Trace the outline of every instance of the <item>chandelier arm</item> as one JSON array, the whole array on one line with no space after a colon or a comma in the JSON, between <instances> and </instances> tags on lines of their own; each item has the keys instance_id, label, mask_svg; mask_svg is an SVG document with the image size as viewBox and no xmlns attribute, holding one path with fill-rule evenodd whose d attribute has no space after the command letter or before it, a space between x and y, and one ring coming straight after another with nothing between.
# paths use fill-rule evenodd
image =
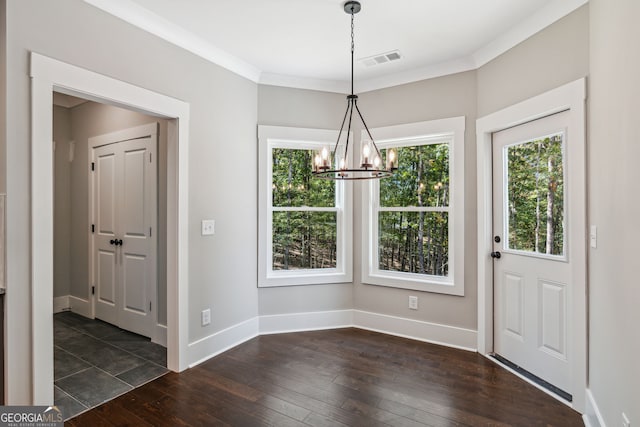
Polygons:
<instances>
[{"instance_id":1,"label":"chandelier arm","mask_svg":"<svg viewBox=\"0 0 640 427\"><path fill-rule=\"evenodd\" d=\"M358 114L370 139L380 159L382 159L382 156L374 139L356 103L355 102L355 106Z\"/></svg>"},{"instance_id":2,"label":"chandelier arm","mask_svg":"<svg viewBox=\"0 0 640 427\"><path fill-rule=\"evenodd\" d=\"M348 102L343 119L334 148L333 152L336 153L338 148L339 143L346 119L349 112L350 107L350 103Z\"/></svg>"},{"instance_id":3,"label":"chandelier arm","mask_svg":"<svg viewBox=\"0 0 640 427\"><path fill-rule=\"evenodd\" d=\"M348 151L349 139L351 128L352 118L353 114L353 110L354 100L350 98L349 103L349 110L350 110L348 126L346 139L345 152L344 156L345 158L345 162L346 164L348 158L347 157Z\"/></svg>"}]
</instances>

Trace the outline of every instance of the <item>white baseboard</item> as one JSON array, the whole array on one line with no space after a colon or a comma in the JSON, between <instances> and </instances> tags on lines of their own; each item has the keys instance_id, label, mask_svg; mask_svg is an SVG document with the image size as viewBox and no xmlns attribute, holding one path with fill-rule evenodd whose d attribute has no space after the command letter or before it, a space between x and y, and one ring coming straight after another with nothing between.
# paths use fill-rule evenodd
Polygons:
<instances>
[{"instance_id":1,"label":"white baseboard","mask_svg":"<svg viewBox=\"0 0 640 427\"><path fill-rule=\"evenodd\" d=\"M245 321L203 338L188 345L188 367L191 368L254 337L258 336L258 331L259 323L258 316Z\"/></svg>"},{"instance_id":2,"label":"white baseboard","mask_svg":"<svg viewBox=\"0 0 640 427\"><path fill-rule=\"evenodd\" d=\"M156 326L154 335L151 340L155 343L160 345L166 348L167 346L167 326L165 325L157 324Z\"/></svg>"},{"instance_id":3,"label":"white baseboard","mask_svg":"<svg viewBox=\"0 0 640 427\"><path fill-rule=\"evenodd\" d=\"M190 368L259 335L352 327L358 328L446 346L476 352L477 332L473 330L357 310L338 310L334 311L295 313L276 315L265 315L252 318L189 344L188 360Z\"/></svg>"},{"instance_id":4,"label":"white baseboard","mask_svg":"<svg viewBox=\"0 0 640 427\"><path fill-rule=\"evenodd\" d=\"M83 299L69 295L69 306L72 312L89 318L93 318L91 307L91 301Z\"/></svg>"},{"instance_id":5,"label":"white baseboard","mask_svg":"<svg viewBox=\"0 0 640 427\"><path fill-rule=\"evenodd\" d=\"M593 395L590 389L586 389L586 403L585 414L583 414L583 421L586 427L606 427L606 425L597 404Z\"/></svg>"},{"instance_id":6,"label":"white baseboard","mask_svg":"<svg viewBox=\"0 0 640 427\"><path fill-rule=\"evenodd\" d=\"M53 300L53 312L54 314L69 310L70 308L69 295L65 295L65 296L54 297Z\"/></svg>"},{"instance_id":7,"label":"white baseboard","mask_svg":"<svg viewBox=\"0 0 640 427\"><path fill-rule=\"evenodd\" d=\"M339 310L337 311L330 311L297 313L259 316L259 331L260 335L292 332L316 330L333 329L353 326L353 310Z\"/></svg>"},{"instance_id":8,"label":"white baseboard","mask_svg":"<svg viewBox=\"0 0 640 427\"><path fill-rule=\"evenodd\" d=\"M477 331L451 326L380 314L357 310L353 310L354 326L359 328L431 343L475 352L477 348Z\"/></svg>"},{"instance_id":9,"label":"white baseboard","mask_svg":"<svg viewBox=\"0 0 640 427\"><path fill-rule=\"evenodd\" d=\"M472 351L476 351L477 337L477 332L473 330L386 315L357 310L332 311L297 313L259 316L259 334L268 334L350 327L354 327L436 344Z\"/></svg>"}]
</instances>

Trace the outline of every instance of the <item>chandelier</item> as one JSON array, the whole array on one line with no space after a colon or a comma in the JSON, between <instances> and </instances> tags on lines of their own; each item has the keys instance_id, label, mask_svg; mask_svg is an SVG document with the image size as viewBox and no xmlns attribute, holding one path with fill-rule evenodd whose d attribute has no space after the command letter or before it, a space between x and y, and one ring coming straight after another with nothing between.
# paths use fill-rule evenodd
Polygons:
<instances>
[{"instance_id":1,"label":"chandelier","mask_svg":"<svg viewBox=\"0 0 640 427\"><path fill-rule=\"evenodd\" d=\"M315 154L313 161L313 176L323 179L340 180L353 180L376 179L391 176L398 166L397 152L393 149L388 149L384 167L382 155L371 134L357 105L358 96L354 94L354 15L362 9L359 1L346 1L344 5L344 11L351 15L351 93L347 97L347 106L334 149L330 152L328 147L323 148ZM363 140L359 167L355 167L353 162L348 155L351 129L354 113L354 109L362 123L368 139ZM344 144L340 144L345 123L347 123L346 139ZM350 141L353 145L353 137Z\"/></svg>"}]
</instances>

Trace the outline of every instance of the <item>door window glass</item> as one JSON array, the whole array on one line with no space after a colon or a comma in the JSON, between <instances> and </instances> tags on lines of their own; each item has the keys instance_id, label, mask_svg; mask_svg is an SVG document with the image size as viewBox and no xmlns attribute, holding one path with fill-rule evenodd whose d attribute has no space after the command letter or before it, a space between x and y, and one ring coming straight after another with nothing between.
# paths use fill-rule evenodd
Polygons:
<instances>
[{"instance_id":1,"label":"door window glass","mask_svg":"<svg viewBox=\"0 0 640 427\"><path fill-rule=\"evenodd\" d=\"M505 244L508 249L551 255L561 256L565 254L564 241L564 201L563 132L504 147L504 157L506 164L505 224L507 238Z\"/></svg>"}]
</instances>

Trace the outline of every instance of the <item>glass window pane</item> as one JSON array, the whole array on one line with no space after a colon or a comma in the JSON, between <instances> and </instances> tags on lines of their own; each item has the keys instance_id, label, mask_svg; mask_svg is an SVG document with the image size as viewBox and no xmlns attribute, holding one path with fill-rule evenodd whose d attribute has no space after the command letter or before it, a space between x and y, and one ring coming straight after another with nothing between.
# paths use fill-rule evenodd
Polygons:
<instances>
[{"instance_id":1,"label":"glass window pane","mask_svg":"<svg viewBox=\"0 0 640 427\"><path fill-rule=\"evenodd\" d=\"M386 207L426 206L431 207L448 206L450 197L449 190L449 143L444 143L396 148L399 163L397 172L393 176L380 180L380 206ZM382 152L385 164L387 152L385 148Z\"/></svg>"},{"instance_id":2,"label":"glass window pane","mask_svg":"<svg viewBox=\"0 0 640 427\"><path fill-rule=\"evenodd\" d=\"M337 257L336 252L337 212L322 212L289 211L285 212L273 212L273 247L272 270L287 270L336 268Z\"/></svg>"},{"instance_id":3,"label":"glass window pane","mask_svg":"<svg viewBox=\"0 0 640 427\"><path fill-rule=\"evenodd\" d=\"M554 255L564 255L564 206L562 133L512 146L505 147L507 162L507 173L506 218L508 234L508 248L517 250Z\"/></svg>"},{"instance_id":4,"label":"glass window pane","mask_svg":"<svg viewBox=\"0 0 640 427\"><path fill-rule=\"evenodd\" d=\"M447 212L379 212L379 270L385 270L443 276L448 276L448 241L449 233Z\"/></svg>"},{"instance_id":5,"label":"glass window pane","mask_svg":"<svg viewBox=\"0 0 640 427\"><path fill-rule=\"evenodd\" d=\"M314 154L312 150L273 148L272 187L272 202L274 207L299 207L303 206L316 207L335 207L335 182L330 180L312 179L312 159Z\"/></svg>"}]
</instances>

